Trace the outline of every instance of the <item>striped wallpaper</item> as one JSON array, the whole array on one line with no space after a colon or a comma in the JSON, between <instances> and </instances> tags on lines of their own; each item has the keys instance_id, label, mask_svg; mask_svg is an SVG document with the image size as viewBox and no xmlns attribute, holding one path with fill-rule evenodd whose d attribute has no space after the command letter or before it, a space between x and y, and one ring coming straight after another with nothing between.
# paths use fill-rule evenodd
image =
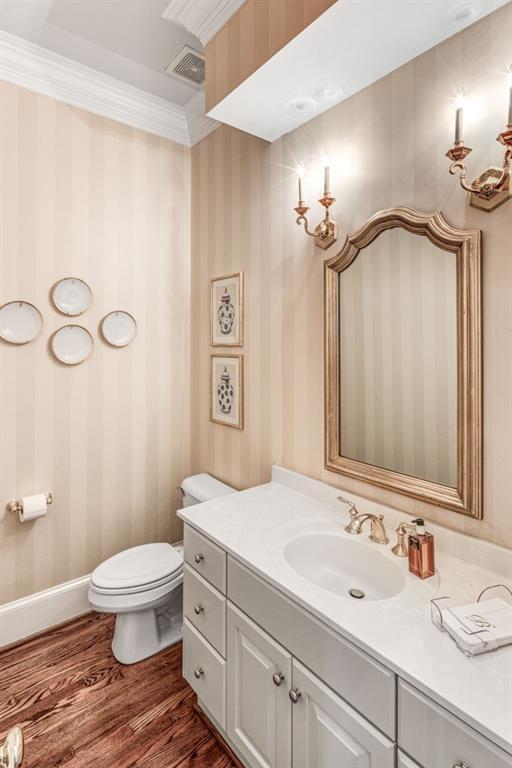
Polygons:
<instances>
[{"instance_id":1,"label":"striped wallpaper","mask_svg":"<svg viewBox=\"0 0 512 768\"><path fill-rule=\"evenodd\" d=\"M475 150L469 165L475 175L489 165L499 163L503 153L495 140L506 119L507 92L504 74L512 56L512 4L504 7L273 144L223 126L192 149L192 179L195 225L192 238L193 460L195 468L208 471L241 488L268 481L273 462L380 501L512 548L512 333L510 301L512 294L512 210L510 202L490 214L470 207L455 178L448 174L449 161L444 155L453 140L453 94L458 83L463 82L479 108L466 114L466 140ZM480 228L483 233L484 521L478 521L324 470L323 373L323 259L332 256L345 234L360 227L376 210L404 204L427 212L441 208L448 222L459 228ZM238 270L245 271L245 430L238 431L208 422L209 278ZM326 147L336 160L330 176L337 201L332 210L340 228L339 242L324 254L295 224L296 180L294 170L301 159L312 171L303 182L314 225L321 214L317 200L322 190L320 158Z\"/></svg>"},{"instance_id":2,"label":"striped wallpaper","mask_svg":"<svg viewBox=\"0 0 512 768\"><path fill-rule=\"evenodd\" d=\"M0 342L0 604L85 574L105 558L127 546L160 539L175 541L182 535L174 513L177 500L175 488L189 471L190 248L189 243L190 150L3 82L0 87L0 304L18 297L37 304L44 316L43 334L34 342L20 348ZM53 309L48 295L53 282L67 274L82 277L93 289L91 310L78 319L95 335L95 348L90 360L72 368L56 364L47 347L49 335L68 320ZM97 335L99 319L111 309L127 309L138 321L138 334L134 344L121 350L108 347ZM22 525L3 509L6 499L41 491L52 491L56 500L45 519Z\"/></svg>"}]
</instances>

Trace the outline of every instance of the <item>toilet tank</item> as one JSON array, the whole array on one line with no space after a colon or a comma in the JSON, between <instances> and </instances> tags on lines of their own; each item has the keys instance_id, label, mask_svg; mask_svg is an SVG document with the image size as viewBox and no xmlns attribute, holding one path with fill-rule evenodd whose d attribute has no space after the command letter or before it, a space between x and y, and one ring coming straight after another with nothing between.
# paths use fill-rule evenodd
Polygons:
<instances>
[{"instance_id":1,"label":"toilet tank","mask_svg":"<svg viewBox=\"0 0 512 768\"><path fill-rule=\"evenodd\" d=\"M202 473L185 478L181 486L181 491L183 502L183 507L187 507L192 505L237 492L234 488L218 480L212 476L206 473Z\"/></svg>"}]
</instances>

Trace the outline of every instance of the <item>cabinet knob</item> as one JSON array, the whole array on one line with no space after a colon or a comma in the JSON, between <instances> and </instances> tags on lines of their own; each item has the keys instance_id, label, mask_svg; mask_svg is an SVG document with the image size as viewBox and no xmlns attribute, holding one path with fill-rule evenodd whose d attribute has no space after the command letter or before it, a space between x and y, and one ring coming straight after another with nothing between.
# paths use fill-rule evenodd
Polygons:
<instances>
[{"instance_id":1,"label":"cabinet knob","mask_svg":"<svg viewBox=\"0 0 512 768\"><path fill-rule=\"evenodd\" d=\"M452 766L452 768L470 768L469 764L464 761L459 761Z\"/></svg>"},{"instance_id":2,"label":"cabinet knob","mask_svg":"<svg viewBox=\"0 0 512 768\"><path fill-rule=\"evenodd\" d=\"M204 607L200 604L196 604L194 607L194 611L196 615L199 615L204 612Z\"/></svg>"},{"instance_id":3,"label":"cabinet knob","mask_svg":"<svg viewBox=\"0 0 512 768\"><path fill-rule=\"evenodd\" d=\"M284 679L284 675L279 672L277 672L272 675L273 683L278 687L279 687Z\"/></svg>"},{"instance_id":4,"label":"cabinet knob","mask_svg":"<svg viewBox=\"0 0 512 768\"><path fill-rule=\"evenodd\" d=\"M199 564L204 558L204 555L201 553L196 553L194 556L194 558L195 562Z\"/></svg>"},{"instance_id":5,"label":"cabinet knob","mask_svg":"<svg viewBox=\"0 0 512 768\"><path fill-rule=\"evenodd\" d=\"M289 697L293 704L296 704L299 700L302 695L302 693L299 689L295 688L292 688L289 692Z\"/></svg>"},{"instance_id":6,"label":"cabinet knob","mask_svg":"<svg viewBox=\"0 0 512 768\"><path fill-rule=\"evenodd\" d=\"M198 667L194 669L194 676L197 678L195 679L199 679L204 675L204 671L203 668L199 667Z\"/></svg>"}]
</instances>

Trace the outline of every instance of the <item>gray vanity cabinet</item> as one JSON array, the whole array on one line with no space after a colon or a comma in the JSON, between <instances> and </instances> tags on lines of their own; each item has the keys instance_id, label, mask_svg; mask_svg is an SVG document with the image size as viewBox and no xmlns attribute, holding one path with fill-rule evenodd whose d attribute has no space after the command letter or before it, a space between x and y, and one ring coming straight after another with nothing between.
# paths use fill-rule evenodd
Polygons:
<instances>
[{"instance_id":1,"label":"gray vanity cabinet","mask_svg":"<svg viewBox=\"0 0 512 768\"><path fill-rule=\"evenodd\" d=\"M201 705L248 768L427 768L512 768L511 756L372 657L324 624L189 525L185 525L183 674L197 693Z\"/></svg>"}]
</instances>

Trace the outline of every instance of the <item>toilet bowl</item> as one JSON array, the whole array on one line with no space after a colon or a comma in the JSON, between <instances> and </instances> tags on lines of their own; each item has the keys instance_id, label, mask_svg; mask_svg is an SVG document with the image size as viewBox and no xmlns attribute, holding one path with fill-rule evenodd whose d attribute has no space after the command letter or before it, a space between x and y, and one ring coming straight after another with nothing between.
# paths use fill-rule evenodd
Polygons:
<instances>
[{"instance_id":1,"label":"toilet bowl","mask_svg":"<svg viewBox=\"0 0 512 768\"><path fill-rule=\"evenodd\" d=\"M116 614L116 620L112 648L115 657L121 664L134 664L181 640L182 628L183 547L166 543L151 543L130 548L116 554L98 566L92 573L89 586L88 598L92 608L98 612ZM237 491L206 474L188 477L181 486L184 507L199 503Z\"/></svg>"}]
</instances>

